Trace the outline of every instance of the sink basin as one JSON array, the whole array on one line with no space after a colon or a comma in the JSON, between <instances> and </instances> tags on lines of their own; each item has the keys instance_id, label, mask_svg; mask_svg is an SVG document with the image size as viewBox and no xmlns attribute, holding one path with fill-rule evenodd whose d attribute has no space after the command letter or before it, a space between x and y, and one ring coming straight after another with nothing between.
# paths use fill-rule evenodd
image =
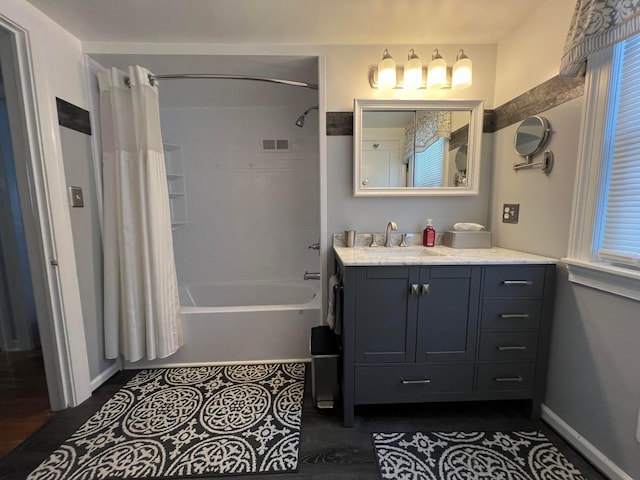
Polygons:
<instances>
[{"instance_id":1,"label":"sink basin","mask_svg":"<svg viewBox=\"0 0 640 480\"><path fill-rule=\"evenodd\" d=\"M385 247L364 250L365 254L372 257L410 257L433 256L442 256L442 254L427 248L417 249L402 248L392 249Z\"/></svg>"}]
</instances>

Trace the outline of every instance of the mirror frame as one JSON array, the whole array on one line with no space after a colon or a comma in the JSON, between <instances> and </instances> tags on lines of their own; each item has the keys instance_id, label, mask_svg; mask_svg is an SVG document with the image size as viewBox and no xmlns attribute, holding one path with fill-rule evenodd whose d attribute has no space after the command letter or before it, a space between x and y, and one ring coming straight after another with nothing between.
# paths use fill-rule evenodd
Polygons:
<instances>
[{"instance_id":1,"label":"mirror frame","mask_svg":"<svg viewBox=\"0 0 640 480\"><path fill-rule=\"evenodd\" d=\"M481 153L481 142L483 130L483 100L408 100L386 99L354 99L354 133L353 186L353 196L456 196L475 195L479 194ZM458 111L470 111L470 118L467 157L468 161L467 176L470 180L466 187L431 187L427 188L413 187L367 188L361 188L362 179L360 174L362 157L363 125L363 113L369 111L396 111L398 110L435 110Z\"/></svg>"}]
</instances>

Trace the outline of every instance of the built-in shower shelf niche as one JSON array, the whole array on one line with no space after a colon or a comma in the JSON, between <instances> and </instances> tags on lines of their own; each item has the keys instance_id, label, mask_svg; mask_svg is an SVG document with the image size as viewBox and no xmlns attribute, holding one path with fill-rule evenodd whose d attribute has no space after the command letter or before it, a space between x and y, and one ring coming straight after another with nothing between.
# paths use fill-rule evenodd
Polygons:
<instances>
[{"instance_id":1,"label":"built-in shower shelf niche","mask_svg":"<svg viewBox=\"0 0 640 480\"><path fill-rule=\"evenodd\" d=\"M174 230L179 227L187 224L187 209L183 163L182 150L182 146L178 145L163 143L170 208L172 229Z\"/></svg>"}]
</instances>

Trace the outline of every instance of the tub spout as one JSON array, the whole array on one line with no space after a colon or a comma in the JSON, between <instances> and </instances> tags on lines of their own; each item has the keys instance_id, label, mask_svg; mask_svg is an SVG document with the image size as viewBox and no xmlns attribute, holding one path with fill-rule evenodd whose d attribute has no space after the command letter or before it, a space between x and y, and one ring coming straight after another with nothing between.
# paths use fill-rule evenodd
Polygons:
<instances>
[{"instance_id":1,"label":"tub spout","mask_svg":"<svg viewBox=\"0 0 640 480\"><path fill-rule=\"evenodd\" d=\"M321 278L321 273L319 272L311 272L305 271L304 276L304 280L320 280Z\"/></svg>"}]
</instances>

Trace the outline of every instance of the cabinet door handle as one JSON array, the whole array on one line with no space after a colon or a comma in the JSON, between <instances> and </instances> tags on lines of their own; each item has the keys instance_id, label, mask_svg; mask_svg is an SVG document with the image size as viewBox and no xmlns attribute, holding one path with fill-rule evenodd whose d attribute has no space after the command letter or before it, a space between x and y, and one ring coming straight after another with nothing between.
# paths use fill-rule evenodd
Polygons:
<instances>
[{"instance_id":1,"label":"cabinet door handle","mask_svg":"<svg viewBox=\"0 0 640 480\"><path fill-rule=\"evenodd\" d=\"M493 380L496 382L522 382L523 380L521 376L516 376L514 377L497 377Z\"/></svg>"},{"instance_id":2,"label":"cabinet door handle","mask_svg":"<svg viewBox=\"0 0 640 480\"><path fill-rule=\"evenodd\" d=\"M529 318L530 316L529 314L523 313L514 313L508 314L502 313L498 315L500 316L499 317L504 319L515 318Z\"/></svg>"},{"instance_id":3,"label":"cabinet door handle","mask_svg":"<svg viewBox=\"0 0 640 480\"><path fill-rule=\"evenodd\" d=\"M496 348L499 351L519 351L526 350L526 346L522 345L504 346L497 345Z\"/></svg>"},{"instance_id":4,"label":"cabinet door handle","mask_svg":"<svg viewBox=\"0 0 640 480\"><path fill-rule=\"evenodd\" d=\"M428 384L432 382L430 381L432 380L424 378L426 379L414 380L409 380L401 379L401 383L404 385L421 384Z\"/></svg>"},{"instance_id":5,"label":"cabinet door handle","mask_svg":"<svg viewBox=\"0 0 640 480\"><path fill-rule=\"evenodd\" d=\"M424 294L428 295L430 292L430 284L423 284L422 287L422 294Z\"/></svg>"},{"instance_id":6,"label":"cabinet door handle","mask_svg":"<svg viewBox=\"0 0 640 480\"><path fill-rule=\"evenodd\" d=\"M410 294L413 295L418 295L419 293L419 285L417 284L412 284L410 290Z\"/></svg>"},{"instance_id":7,"label":"cabinet door handle","mask_svg":"<svg viewBox=\"0 0 640 480\"><path fill-rule=\"evenodd\" d=\"M529 286L533 284L533 282L532 281L524 280L505 280L501 283L507 286L523 286L521 285Z\"/></svg>"}]
</instances>

